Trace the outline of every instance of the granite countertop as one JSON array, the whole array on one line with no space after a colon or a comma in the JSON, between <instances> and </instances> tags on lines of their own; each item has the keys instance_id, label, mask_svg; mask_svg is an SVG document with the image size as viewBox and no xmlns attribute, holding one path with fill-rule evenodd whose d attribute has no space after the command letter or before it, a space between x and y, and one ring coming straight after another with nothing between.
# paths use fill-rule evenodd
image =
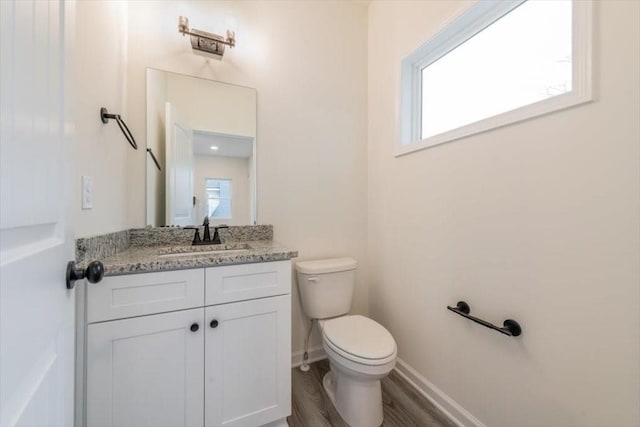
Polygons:
<instances>
[{"instance_id":1,"label":"granite countertop","mask_svg":"<svg viewBox=\"0 0 640 427\"><path fill-rule=\"evenodd\" d=\"M298 256L298 252L288 249L273 241L273 227L269 225L256 225L252 226L234 226L220 230L221 244L214 244L191 246L193 230L181 228L151 228L126 230L90 237L76 239L76 260L79 268L85 268L88 263L94 260L100 260L105 268L105 276L199 268L223 265L230 265L287 260Z\"/></svg>"},{"instance_id":2,"label":"granite countertop","mask_svg":"<svg viewBox=\"0 0 640 427\"><path fill-rule=\"evenodd\" d=\"M210 267L214 266L253 263L286 260L297 257L298 253L288 249L270 240L262 240L258 241L247 241L216 245L188 246L189 245L173 246L132 247L101 260L105 268L105 276L111 276L127 274Z\"/></svg>"}]
</instances>

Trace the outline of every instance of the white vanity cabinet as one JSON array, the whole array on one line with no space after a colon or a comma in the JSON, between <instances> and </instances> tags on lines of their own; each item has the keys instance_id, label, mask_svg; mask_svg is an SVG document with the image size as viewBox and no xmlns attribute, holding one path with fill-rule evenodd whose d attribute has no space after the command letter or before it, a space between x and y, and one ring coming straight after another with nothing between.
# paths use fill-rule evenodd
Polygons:
<instances>
[{"instance_id":1,"label":"white vanity cabinet","mask_svg":"<svg viewBox=\"0 0 640 427\"><path fill-rule=\"evenodd\" d=\"M261 263L106 277L101 283L87 286L86 303L86 426L91 427L111 427L250 426L275 425L290 414L291 404L291 298L291 265L289 260Z\"/></svg>"}]
</instances>

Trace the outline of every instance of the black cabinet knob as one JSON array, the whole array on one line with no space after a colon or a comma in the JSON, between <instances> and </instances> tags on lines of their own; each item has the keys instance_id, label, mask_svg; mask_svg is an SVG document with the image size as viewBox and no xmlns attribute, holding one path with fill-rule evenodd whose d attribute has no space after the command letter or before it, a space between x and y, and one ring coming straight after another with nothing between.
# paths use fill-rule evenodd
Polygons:
<instances>
[{"instance_id":1,"label":"black cabinet knob","mask_svg":"<svg viewBox=\"0 0 640 427\"><path fill-rule=\"evenodd\" d=\"M196 323L195 323L191 325L190 330L193 332L195 332L199 330L199 325Z\"/></svg>"},{"instance_id":2,"label":"black cabinet knob","mask_svg":"<svg viewBox=\"0 0 640 427\"><path fill-rule=\"evenodd\" d=\"M211 328L215 328L217 327L219 323L218 321L214 319L210 322L210 326Z\"/></svg>"}]
</instances>

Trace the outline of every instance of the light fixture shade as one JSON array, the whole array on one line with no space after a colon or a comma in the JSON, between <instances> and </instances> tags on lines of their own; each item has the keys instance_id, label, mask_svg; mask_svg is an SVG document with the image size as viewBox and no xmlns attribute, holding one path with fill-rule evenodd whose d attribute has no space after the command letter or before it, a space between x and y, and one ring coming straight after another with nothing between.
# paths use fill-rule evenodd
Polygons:
<instances>
[{"instance_id":1,"label":"light fixture shade","mask_svg":"<svg viewBox=\"0 0 640 427\"><path fill-rule=\"evenodd\" d=\"M188 18L180 16L178 20L178 29L181 34L190 36L191 45L194 53L201 55L218 59L222 59L227 45L233 48L236 42L234 31L226 30L226 38L216 34L194 29L190 29Z\"/></svg>"}]
</instances>

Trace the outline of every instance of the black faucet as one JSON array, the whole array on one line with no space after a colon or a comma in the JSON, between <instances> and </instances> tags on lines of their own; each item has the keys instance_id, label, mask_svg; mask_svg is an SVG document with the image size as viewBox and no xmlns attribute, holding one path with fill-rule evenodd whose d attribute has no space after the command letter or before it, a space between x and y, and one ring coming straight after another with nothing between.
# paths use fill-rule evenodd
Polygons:
<instances>
[{"instance_id":1,"label":"black faucet","mask_svg":"<svg viewBox=\"0 0 640 427\"><path fill-rule=\"evenodd\" d=\"M195 226L194 227L190 226L188 227L183 227L183 229L190 229L195 230L194 236L192 241L192 245L199 245L203 244L199 231L199 227Z\"/></svg>"},{"instance_id":2,"label":"black faucet","mask_svg":"<svg viewBox=\"0 0 640 427\"><path fill-rule=\"evenodd\" d=\"M214 227L214 234L213 239L211 243L214 244L220 244L223 242L221 242L218 230L220 229L229 228L227 225L219 225L221 226Z\"/></svg>"},{"instance_id":3,"label":"black faucet","mask_svg":"<svg viewBox=\"0 0 640 427\"><path fill-rule=\"evenodd\" d=\"M203 244L206 244L211 242L210 232L209 223L209 217L205 216L203 221L204 231Z\"/></svg>"},{"instance_id":4,"label":"black faucet","mask_svg":"<svg viewBox=\"0 0 640 427\"><path fill-rule=\"evenodd\" d=\"M204 235L201 239L199 231L199 227L184 227L184 229L194 229L195 231L194 237L192 241L192 245L222 244L219 234L217 230L224 228L228 228L228 225L221 225L213 228L215 229L213 239L211 238L210 234L209 219L206 215L203 221L204 231Z\"/></svg>"}]
</instances>

